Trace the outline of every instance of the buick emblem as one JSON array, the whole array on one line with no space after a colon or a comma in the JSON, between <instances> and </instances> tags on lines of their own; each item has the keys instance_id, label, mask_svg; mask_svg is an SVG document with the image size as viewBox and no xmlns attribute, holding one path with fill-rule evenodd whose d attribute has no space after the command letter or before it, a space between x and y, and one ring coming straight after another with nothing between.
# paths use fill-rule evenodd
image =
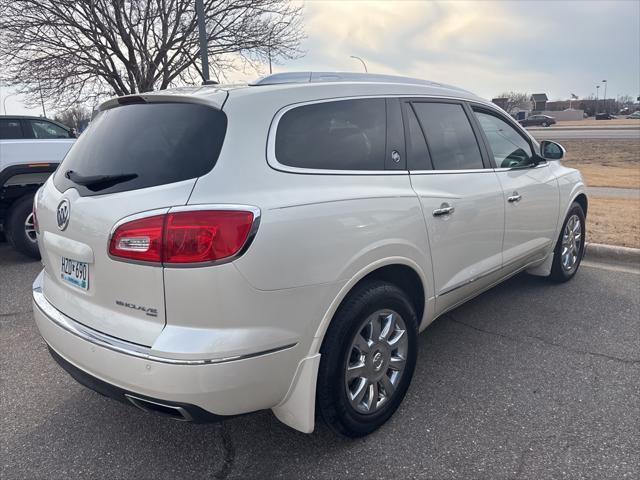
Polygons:
<instances>
[{"instance_id":1,"label":"buick emblem","mask_svg":"<svg viewBox=\"0 0 640 480\"><path fill-rule=\"evenodd\" d=\"M69 221L70 213L70 204L67 199L63 199L60 203L57 208L57 213L56 215L57 219L57 223L58 229L62 231L66 229L68 225Z\"/></svg>"}]
</instances>

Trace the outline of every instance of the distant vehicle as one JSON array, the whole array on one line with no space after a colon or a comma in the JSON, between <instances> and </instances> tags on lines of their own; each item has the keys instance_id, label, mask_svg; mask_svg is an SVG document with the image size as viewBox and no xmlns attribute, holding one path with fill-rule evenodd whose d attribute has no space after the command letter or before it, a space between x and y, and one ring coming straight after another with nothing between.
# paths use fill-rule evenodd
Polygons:
<instances>
[{"instance_id":1,"label":"distant vehicle","mask_svg":"<svg viewBox=\"0 0 640 480\"><path fill-rule=\"evenodd\" d=\"M595 120L610 120L618 118L616 116L609 113L597 113L595 116Z\"/></svg>"},{"instance_id":2,"label":"distant vehicle","mask_svg":"<svg viewBox=\"0 0 640 480\"><path fill-rule=\"evenodd\" d=\"M75 141L75 131L61 123L41 117L15 116L0 116L0 228L14 248L24 254L36 258L40 258L32 212L33 196L38 188L42 185L62 160Z\"/></svg>"},{"instance_id":3,"label":"distant vehicle","mask_svg":"<svg viewBox=\"0 0 640 480\"><path fill-rule=\"evenodd\" d=\"M532 115L525 119L519 121L520 124L525 127L530 126L538 126L547 127L552 125L556 123L555 118L545 115Z\"/></svg>"},{"instance_id":4,"label":"distant vehicle","mask_svg":"<svg viewBox=\"0 0 640 480\"><path fill-rule=\"evenodd\" d=\"M640 111L637 111L631 114L626 117L628 119L640 119Z\"/></svg>"}]
</instances>

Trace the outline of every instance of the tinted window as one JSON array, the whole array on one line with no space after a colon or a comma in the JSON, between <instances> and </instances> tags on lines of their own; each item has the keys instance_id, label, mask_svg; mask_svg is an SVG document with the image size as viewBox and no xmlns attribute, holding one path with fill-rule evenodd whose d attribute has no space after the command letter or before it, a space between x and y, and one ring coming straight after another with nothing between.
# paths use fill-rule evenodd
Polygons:
<instances>
[{"instance_id":1,"label":"tinted window","mask_svg":"<svg viewBox=\"0 0 640 480\"><path fill-rule=\"evenodd\" d=\"M225 135L227 122L225 114L218 110L198 104L179 103L150 103L121 106L99 113L72 147L54 177L55 186L62 191L72 187L77 188L81 195L92 195L131 190L176 182L201 176L210 171L216 163ZM107 182L90 186L84 186L74 182L65 175L70 170L75 173L69 176L83 179L87 177L125 175L134 177L114 184Z\"/></svg>"},{"instance_id":2,"label":"tinted window","mask_svg":"<svg viewBox=\"0 0 640 480\"><path fill-rule=\"evenodd\" d=\"M0 139L22 139L23 137L20 121L15 119L0 119Z\"/></svg>"},{"instance_id":3,"label":"tinted window","mask_svg":"<svg viewBox=\"0 0 640 480\"><path fill-rule=\"evenodd\" d=\"M33 132L33 138L40 139L51 139L70 138L69 132L63 128L50 122L41 120L29 120L28 122Z\"/></svg>"},{"instance_id":4,"label":"tinted window","mask_svg":"<svg viewBox=\"0 0 640 480\"><path fill-rule=\"evenodd\" d=\"M407 124L407 144L409 163L409 169L416 170L420 170L431 169L431 167L428 156L427 146L424 135L413 110L410 104L406 104Z\"/></svg>"},{"instance_id":5,"label":"tinted window","mask_svg":"<svg viewBox=\"0 0 640 480\"><path fill-rule=\"evenodd\" d=\"M301 168L343 170L384 170L386 131L386 111L384 99L359 99L319 103L295 108L285 113L281 118L277 129L275 151L278 162L284 165Z\"/></svg>"},{"instance_id":6,"label":"tinted window","mask_svg":"<svg viewBox=\"0 0 640 480\"><path fill-rule=\"evenodd\" d=\"M424 130L434 170L443 170L478 169L483 168L481 153L471 126L462 106L458 104L438 103L413 103L418 118Z\"/></svg>"},{"instance_id":7,"label":"tinted window","mask_svg":"<svg viewBox=\"0 0 640 480\"><path fill-rule=\"evenodd\" d=\"M487 138L496 166L502 168L510 168L532 164L532 151L528 142L509 124L505 121L493 115L476 110L475 114Z\"/></svg>"}]
</instances>

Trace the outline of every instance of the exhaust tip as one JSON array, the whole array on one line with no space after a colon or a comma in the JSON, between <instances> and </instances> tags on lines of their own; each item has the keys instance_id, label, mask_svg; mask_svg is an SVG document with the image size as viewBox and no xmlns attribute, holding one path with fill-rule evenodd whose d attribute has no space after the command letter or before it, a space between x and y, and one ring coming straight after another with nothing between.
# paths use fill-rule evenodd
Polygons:
<instances>
[{"instance_id":1,"label":"exhaust tip","mask_svg":"<svg viewBox=\"0 0 640 480\"><path fill-rule=\"evenodd\" d=\"M136 407L146 412L158 414L180 421L192 421L193 419L189 413L182 407L173 405L165 404L145 399L129 394L125 394L126 399Z\"/></svg>"}]
</instances>

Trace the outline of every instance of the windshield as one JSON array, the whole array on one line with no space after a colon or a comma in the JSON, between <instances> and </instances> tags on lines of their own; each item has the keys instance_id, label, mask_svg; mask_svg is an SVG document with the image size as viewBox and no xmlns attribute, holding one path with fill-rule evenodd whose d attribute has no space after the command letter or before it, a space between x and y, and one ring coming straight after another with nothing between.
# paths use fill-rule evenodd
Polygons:
<instances>
[{"instance_id":1,"label":"windshield","mask_svg":"<svg viewBox=\"0 0 640 480\"><path fill-rule=\"evenodd\" d=\"M227 122L225 113L207 106L187 103L149 103L120 106L99 113L72 147L55 174L54 184L62 192L70 188L76 188L82 196L119 192L161 185L199 177L209 172L215 166L225 135Z\"/></svg>"}]
</instances>

